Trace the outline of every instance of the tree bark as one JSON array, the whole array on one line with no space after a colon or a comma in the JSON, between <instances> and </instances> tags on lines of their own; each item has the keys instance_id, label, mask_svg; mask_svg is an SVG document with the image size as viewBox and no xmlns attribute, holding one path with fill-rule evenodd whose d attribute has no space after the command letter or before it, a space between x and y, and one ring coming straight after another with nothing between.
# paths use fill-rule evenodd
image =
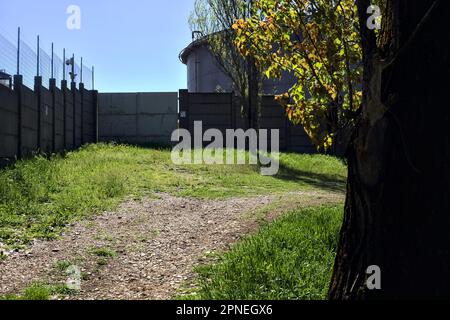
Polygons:
<instances>
[{"instance_id":1,"label":"tree bark","mask_svg":"<svg viewBox=\"0 0 450 320\"><path fill-rule=\"evenodd\" d=\"M329 294L330 299L369 299L450 298L450 89L450 45L449 40L450 20L447 16L450 8L450 2L427 0L418 1L398 0L388 0L379 42L375 44L373 32L366 28L368 0L357 0L358 5L363 43L365 73L363 86L364 96L362 111L347 152L349 169L344 222ZM378 265L381 270L381 290L369 290L366 283L368 276L366 272L370 265Z\"/></svg>"}]
</instances>

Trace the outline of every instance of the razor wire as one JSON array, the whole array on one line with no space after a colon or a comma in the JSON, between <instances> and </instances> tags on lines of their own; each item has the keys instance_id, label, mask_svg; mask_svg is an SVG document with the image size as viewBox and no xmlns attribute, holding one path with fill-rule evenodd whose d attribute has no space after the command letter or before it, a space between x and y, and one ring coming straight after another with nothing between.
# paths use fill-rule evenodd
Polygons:
<instances>
[{"instance_id":1,"label":"razor wire","mask_svg":"<svg viewBox=\"0 0 450 320\"><path fill-rule=\"evenodd\" d=\"M71 79L69 72L71 72L72 66L67 64L58 54L49 50L45 50L41 45L37 48L37 41L35 45L30 45L29 42L22 40L14 42L11 36L0 33L0 71L12 76L18 74L22 75L23 79L23 84L33 90L35 76L42 76L42 85L47 88L49 87L49 79L55 78L57 87L61 87L61 81L66 79L69 83ZM89 68L85 64L81 65L78 61L74 63L74 72L76 75L74 82L78 85L82 81L86 89L90 90L94 90L93 75L93 68ZM19 51L17 47L17 42L19 43ZM67 60L72 57L66 57Z\"/></svg>"}]
</instances>

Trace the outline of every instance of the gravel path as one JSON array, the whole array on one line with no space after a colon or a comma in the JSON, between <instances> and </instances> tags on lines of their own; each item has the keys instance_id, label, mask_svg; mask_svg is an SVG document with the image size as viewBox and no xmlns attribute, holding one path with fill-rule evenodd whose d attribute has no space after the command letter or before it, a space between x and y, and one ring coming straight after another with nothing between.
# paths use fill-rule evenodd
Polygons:
<instances>
[{"instance_id":1,"label":"gravel path","mask_svg":"<svg viewBox=\"0 0 450 320\"><path fill-rule=\"evenodd\" d=\"M19 293L33 282L63 283L68 276L56 267L66 261L81 268L83 276L80 293L68 298L77 299L170 299L183 284L192 283L194 266L207 260L209 252L226 249L242 237L258 228L260 216L251 214L280 199L279 196L263 196L223 200L204 200L176 197L161 193L158 199L148 199L126 202L115 212L107 212L84 221L71 225L59 240L51 241L37 241L26 251L13 253L4 261L0 262L0 295L11 293ZM328 202L342 202L342 194L313 193L292 193L289 198L302 199L304 205L315 205ZM279 210L272 210L268 216L272 219L286 211L287 207ZM103 257L99 248L108 248L110 252L114 253L114 257ZM298 207L303 203L298 201L293 204Z\"/></svg>"}]
</instances>

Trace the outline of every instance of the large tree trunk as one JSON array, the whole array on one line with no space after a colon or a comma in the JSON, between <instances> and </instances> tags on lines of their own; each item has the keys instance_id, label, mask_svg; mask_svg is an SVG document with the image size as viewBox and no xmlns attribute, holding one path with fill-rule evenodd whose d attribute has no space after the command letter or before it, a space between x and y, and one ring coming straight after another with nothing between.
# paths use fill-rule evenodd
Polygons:
<instances>
[{"instance_id":1,"label":"large tree trunk","mask_svg":"<svg viewBox=\"0 0 450 320\"><path fill-rule=\"evenodd\" d=\"M387 13L384 17L381 40L377 47L374 42L374 35L366 27L368 0L358 0L363 36L365 73L364 84L364 104L360 120L347 153L349 169L349 175L345 215L329 296L332 299L415 298L450 297L450 88L450 45L449 40L450 20L447 16L450 11L450 1L416 0L387 0ZM368 290L366 269L373 264L381 268L381 290Z\"/></svg>"}]
</instances>

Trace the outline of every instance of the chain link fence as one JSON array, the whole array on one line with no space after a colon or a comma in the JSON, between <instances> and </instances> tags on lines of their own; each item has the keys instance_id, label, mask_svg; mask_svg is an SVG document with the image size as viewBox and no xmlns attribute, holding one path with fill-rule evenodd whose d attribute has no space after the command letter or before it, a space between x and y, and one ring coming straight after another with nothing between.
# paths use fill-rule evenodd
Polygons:
<instances>
[{"instance_id":1,"label":"chain link fence","mask_svg":"<svg viewBox=\"0 0 450 320\"><path fill-rule=\"evenodd\" d=\"M23 75L23 84L30 88L34 88L34 80L35 76L41 76L43 80L43 86L49 88L49 79L53 78L56 79L56 84L59 88L63 79L71 82L70 72L72 71L72 66L70 63L70 57L65 56L65 49L62 55L62 58L54 52L54 47L51 43L51 50L45 50L38 36L34 45L21 39L20 28L15 40L11 35L3 34L3 30L0 30L0 73L3 77L0 77L0 82L5 84L6 78L18 74ZM78 85L82 82L87 90L94 90L94 78L93 67L89 68L85 63L82 64L82 57L79 61L74 59L74 71L75 75L74 82Z\"/></svg>"}]
</instances>

